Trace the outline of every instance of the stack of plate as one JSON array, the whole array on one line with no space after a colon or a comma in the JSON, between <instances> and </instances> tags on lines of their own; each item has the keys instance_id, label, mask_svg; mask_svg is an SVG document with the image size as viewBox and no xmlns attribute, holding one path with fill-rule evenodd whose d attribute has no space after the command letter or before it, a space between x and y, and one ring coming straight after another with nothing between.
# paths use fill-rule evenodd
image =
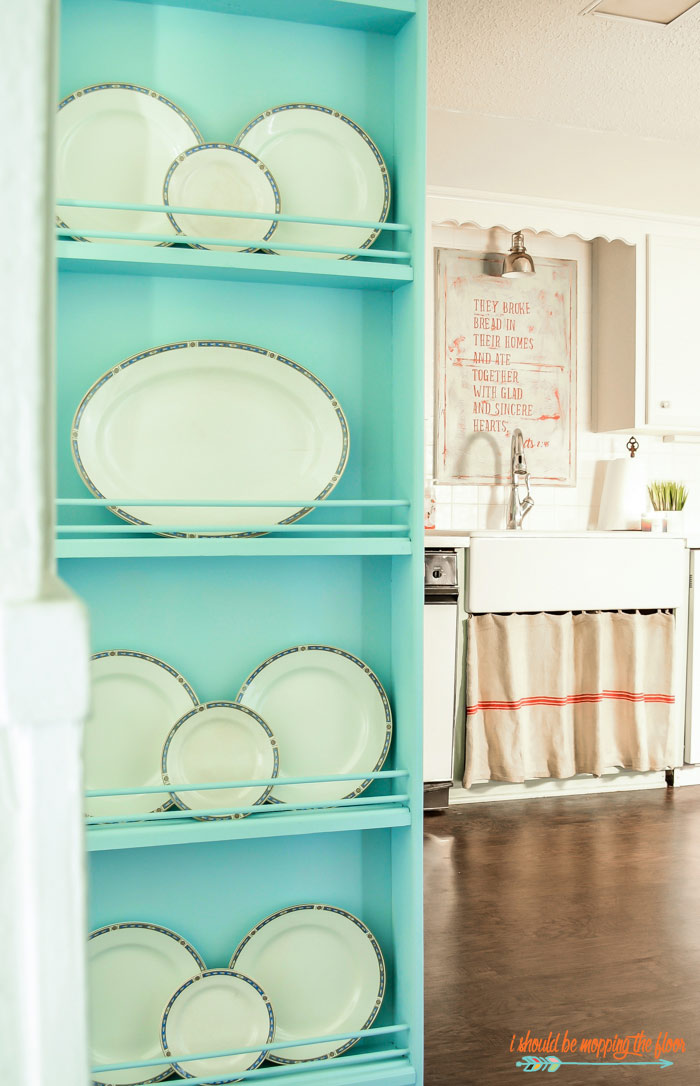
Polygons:
<instances>
[{"instance_id":1,"label":"stack of plate","mask_svg":"<svg viewBox=\"0 0 700 1086\"><path fill-rule=\"evenodd\" d=\"M200 704L190 684L174 668L153 656L135 651L113 650L92 656L93 709L85 729L85 777L87 790L152 789L140 795L88 798L85 813L100 817L158 811L171 804L195 812L200 819L243 817L245 812L221 814L216 810L255 807L266 802L302 804L356 797L371 783L366 774L382 768L392 739L392 716L388 698L377 676L361 659L344 650L326 645L298 645L277 653L263 662L245 680L235 700L219 700ZM345 775L348 780L320 783L283 785L284 777L325 777ZM210 790L196 785L263 780L273 783Z\"/></svg>"},{"instance_id":2,"label":"stack of plate","mask_svg":"<svg viewBox=\"0 0 700 1086\"><path fill-rule=\"evenodd\" d=\"M108 925L90 934L88 960L91 997L91 1054L93 1066L156 1060L162 1055L165 1061L145 1068L92 1073L93 1083L126 1084L160 1081L174 1072L184 1077L223 1076L219 1082L237 1081L234 1076L258 1066L266 1058L281 1065L333 1058L353 1046L354 1040L298 1045L297 1040L344 1035L368 1029L377 1016L384 996L386 980L383 954L373 934L359 918L337 906L304 903L285 908L260 921L241 941L226 968L208 969L193 945L172 930L155 924L133 922ZM223 1052L238 1048L255 1049L245 1054L206 1059L192 1058L208 1052ZM288 1046L267 1050L271 1043L288 1042Z\"/></svg>"},{"instance_id":3,"label":"stack of plate","mask_svg":"<svg viewBox=\"0 0 700 1086\"><path fill-rule=\"evenodd\" d=\"M76 238L85 233L143 234L143 244L170 244L169 240L157 241L157 235L177 234L197 248L230 249L249 252L272 243L282 245L284 253L352 259L347 250L368 248L380 233L372 227L281 221L267 217L281 213L304 218L384 223L391 203L388 171L377 145L357 123L331 107L308 103L286 103L265 111L246 124L233 142L205 142L196 126L184 111L163 95L139 85L112 82L88 86L64 98L58 106L57 186L60 197L110 205L132 205L124 209L60 207L59 225L75 232ZM188 209L253 213L257 218L232 218L188 213ZM167 215L135 209L133 205L161 204L173 208ZM316 245L341 250L327 255L313 250Z\"/></svg>"}]
</instances>

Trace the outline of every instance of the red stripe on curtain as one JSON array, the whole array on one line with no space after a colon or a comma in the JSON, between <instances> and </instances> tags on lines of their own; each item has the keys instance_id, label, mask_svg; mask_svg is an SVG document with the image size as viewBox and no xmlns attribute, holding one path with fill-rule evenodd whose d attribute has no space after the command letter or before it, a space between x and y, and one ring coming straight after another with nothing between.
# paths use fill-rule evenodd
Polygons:
<instances>
[{"instance_id":1,"label":"red stripe on curtain","mask_svg":"<svg viewBox=\"0 0 700 1086\"><path fill-rule=\"evenodd\" d=\"M622 691L605 690L597 693L575 694L560 697L538 696L518 699L517 701L481 701L474 705L467 706L467 716L472 715L481 710L495 710L516 711L522 708L539 705L548 706L563 706L571 704L588 703L598 703L604 700L621 700L633 702L675 704L675 696L664 694L650 694Z\"/></svg>"}]
</instances>

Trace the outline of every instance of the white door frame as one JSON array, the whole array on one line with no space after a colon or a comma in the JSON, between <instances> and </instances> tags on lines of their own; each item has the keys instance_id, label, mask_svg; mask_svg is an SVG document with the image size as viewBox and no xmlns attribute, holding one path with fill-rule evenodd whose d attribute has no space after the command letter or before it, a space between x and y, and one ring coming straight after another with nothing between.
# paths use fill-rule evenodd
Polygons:
<instances>
[{"instance_id":1,"label":"white door frame","mask_svg":"<svg viewBox=\"0 0 700 1086\"><path fill-rule=\"evenodd\" d=\"M0 962L0 1043L4 1079L18 1086L75 1086L88 1082L85 981L85 896L81 761L82 721L86 712L88 683L87 620L82 606L56 578L53 554L53 475L54 275L52 153L56 92L56 3L52 0L0 4L0 138L4 162L0 174L0 204L4 208L0 265L0 325L4 331L0 356Z\"/></svg>"}]
</instances>

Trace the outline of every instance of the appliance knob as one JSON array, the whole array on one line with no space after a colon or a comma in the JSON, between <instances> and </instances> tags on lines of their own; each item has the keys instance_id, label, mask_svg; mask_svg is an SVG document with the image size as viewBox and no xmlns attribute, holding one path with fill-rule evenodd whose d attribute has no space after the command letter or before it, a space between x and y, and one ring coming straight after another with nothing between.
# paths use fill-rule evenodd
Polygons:
<instances>
[{"instance_id":1,"label":"appliance knob","mask_svg":"<svg viewBox=\"0 0 700 1086\"><path fill-rule=\"evenodd\" d=\"M439 579L443 576L441 568L437 568L432 571L432 575L434 579Z\"/></svg>"}]
</instances>

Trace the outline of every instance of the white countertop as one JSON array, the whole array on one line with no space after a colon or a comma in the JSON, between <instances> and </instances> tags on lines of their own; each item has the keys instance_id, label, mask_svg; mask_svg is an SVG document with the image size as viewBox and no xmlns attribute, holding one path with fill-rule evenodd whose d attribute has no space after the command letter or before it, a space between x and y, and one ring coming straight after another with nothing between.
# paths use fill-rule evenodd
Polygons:
<instances>
[{"instance_id":1,"label":"white countertop","mask_svg":"<svg viewBox=\"0 0 700 1086\"><path fill-rule=\"evenodd\" d=\"M499 530L495 531L479 530L461 531L431 529L425 532L425 547L429 549L444 548L469 548L471 537L516 538L525 536L533 538L564 538L581 539L590 537L636 539L642 541L650 539L674 539L678 537L663 534L637 531L600 532L596 531L538 531L525 529L518 531ZM700 532L686 537L686 545L688 549L700 549Z\"/></svg>"}]
</instances>

